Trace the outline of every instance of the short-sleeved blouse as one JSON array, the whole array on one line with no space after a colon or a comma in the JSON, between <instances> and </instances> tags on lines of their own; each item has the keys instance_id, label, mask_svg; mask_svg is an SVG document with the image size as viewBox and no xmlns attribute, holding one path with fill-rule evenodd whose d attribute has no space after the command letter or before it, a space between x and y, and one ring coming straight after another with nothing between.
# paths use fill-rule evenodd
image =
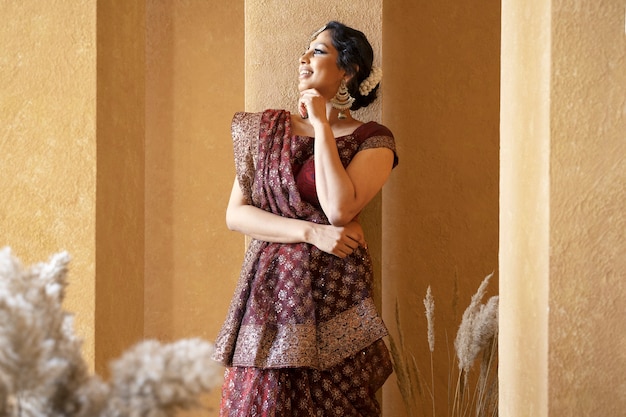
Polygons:
<instances>
[{"instance_id":1,"label":"short-sleeved blouse","mask_svg":"<svg viewBox=\"0 0 626 417\"><path fill-rule=\"evenodd\" d=\"M392 133L384 126L373 121L371 121L361 125L350 134L336 138L337 146L339 150L350 148L352 144L358 144L358 151L385 146L381 141L388 142L388 140L381 140L381 138L393 138ZM296 164L293 168L297 186L303 199L319 207L319 202L316 190L315 181L315 173L313 153L312 152L302 164ZM310 141L312 150L313 137L298 136L297 139L303 141ZM395 148L391 148L394 153L394 168L397 164L398 160L395 152Z\"/></svg>"}]
</instances>

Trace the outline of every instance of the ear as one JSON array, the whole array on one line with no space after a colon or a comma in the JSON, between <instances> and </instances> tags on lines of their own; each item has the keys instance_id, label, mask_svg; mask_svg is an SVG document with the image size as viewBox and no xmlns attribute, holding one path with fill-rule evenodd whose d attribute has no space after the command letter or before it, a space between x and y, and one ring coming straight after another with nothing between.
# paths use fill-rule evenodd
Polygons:
<instances>
[{"instance_id":1,"label":"ear","mask_svg":"<svg viewBox=\"0 0 626 417\"><path fill-rule=\"evenodd\" d=\"M351 72L347 72L346 70L344 77L345 82L348 83L352 80L351 79L355 77L358 72L359 68L359 66L358 65L354 65L354 70Z\"/></svg>"}]
</instances>

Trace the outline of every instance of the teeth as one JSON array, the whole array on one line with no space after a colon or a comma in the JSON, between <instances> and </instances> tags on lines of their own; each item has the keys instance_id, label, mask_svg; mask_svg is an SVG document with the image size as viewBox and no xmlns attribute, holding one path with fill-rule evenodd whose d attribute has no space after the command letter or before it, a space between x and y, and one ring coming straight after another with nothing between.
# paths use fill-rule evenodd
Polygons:
<instances>
[{"instance_id":1,"label":"teeth","mask_svg":"<svg viewBox=\"0 0 626 417\"><path fill-rule=\"evenodd\" d=\"M310 71L304 70L300 72L300 75L309 75L313 73Z\"/></svg>"}]
</instances>

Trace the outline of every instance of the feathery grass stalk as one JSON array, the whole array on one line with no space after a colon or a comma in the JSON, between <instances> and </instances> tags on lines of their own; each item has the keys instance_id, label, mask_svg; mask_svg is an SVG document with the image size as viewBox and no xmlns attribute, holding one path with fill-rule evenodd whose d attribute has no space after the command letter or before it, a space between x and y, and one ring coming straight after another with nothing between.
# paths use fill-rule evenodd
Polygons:
<instances>
[{"instance_id":1,"label":"feathery grass stalk","mask_svg":"<svg viewBox=\"0 0 626 417\"><path fill-rule=\"evenodd\" d=\"M498 340L496 331L494 336L483 353L483 357L481 363L481 368L478 383L480 387L478 391L479 395L477 402L477 409L484 410L484 416L490 416L497 415L497 398L498 394L497 373L497 369L495 365L495 357L497 352Z\"/></svg>"},{"instance_id":2,"label":"feathery grass stalk","mask_svg":"<svg viewBox=\"0 0 626 417\"><path fill-rule=\"evenodd\" d=\"M112 363L111 381L105 384L98 376L89 374L87 366L82 357L81 342L73 333L72 315L62 309L62 304L65 293L67 267L70 257L64 252L52 256L47 263L39 263L25 270L7 247L0 250L0 371L0 417L94 417L147 416L172 417L177 410L198 406L197 397L221 383L221 367L211 360L213 344L197 339L187 339L166 345L155 341L145 341L128 350L121 358Z\"/></svg>"},{"instance_id":3,"label":"feathery grass stalk","mask_svg":"<svg viewBox=\"0 0 626 417\"><path fill-rule=\"evenodd\" d=\"M434 371L433 356L435 344L434 325L434 319L435 321L434 313L435 305L430 286L428 286L426 295L423 301L425 308L425 313L427 321L427 328L428 342L430 354L431 388L431 396L433 415L434 417L436 415L435 398L434 391L435 393L434 382Z\"/></svg>"},{"instance_id":4,"label":"feathery grass stalk","mask_svg":"<svg viewBox=\"0 0 626 417\"><path fill-rule=\"evenodd\" d=\"M498 415L497 372L498 296L491 297L486 304L480 304L493 273L484 278L463 314L454 344L455 356L453 360L448 355L448 417L465 417L474 414L478 417L494 417ZM417 401L424 407L421 388L419 399L415 394L413 385L421 386L421 374L414 358L411 362L406 360L408 355L401 330L397 333L401 342L399 346L392 341L392 354L397 376L397 382L408 414L414 417L414 409ZM428 346L430 351L431 381L430 387L426 386L432 403L432 416L436 417L433 355L435 346L434 339L434 301L430 285L424 299L425 313L428 326L427 331ZM479 359L480 371L478 376L470 378L473 366ZM396 324L398 329L402 329L398 302L396 302Z\"/></svg>"},{"instance_id":5,"label":"feathery grass stalk","mask_svg":"<svg viewBox=\"0 0 626 417\"><path fill-rule=\"evenodd\" d=\"M404 404L411 417L414 416L410 401L410 399L416 397L414 389L413 378L411 378L411 368L404 365L407 364L406 350L404 344L403 334L399 332L398 337L399 345L392 336L389 338L390 342L391 354L393 361L398 387L399 387ZM399 327L400 319L399 306L396 301L395 316L396 323ZM415 365L412 369L418 369ZM419 388L419 381L418 383L418 390ZM420 390L420 397L421 395L421 388ZM414 363L414 357L412 363Z\"/></svg>"}]
</instances>

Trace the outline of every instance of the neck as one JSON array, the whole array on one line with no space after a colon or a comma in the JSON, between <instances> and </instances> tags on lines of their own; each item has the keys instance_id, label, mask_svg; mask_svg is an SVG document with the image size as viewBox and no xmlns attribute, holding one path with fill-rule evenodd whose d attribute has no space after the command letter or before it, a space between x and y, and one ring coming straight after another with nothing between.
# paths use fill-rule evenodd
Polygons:
<instances>
[{"instance_id":1,"label":"neck","mask_svg":"<svg viewBox=\"0 0 626 417\"><path fill-rule=\"evenodd\" d=\"M330 124L333 125L339 122L352 121L353 119L350 110L339 111L341 110L335 109L329 101L326 106L326 110L327 118ZM345 116L345 118L339 119L339 115L341 111Z\"/></svg>"}]
</instances>

